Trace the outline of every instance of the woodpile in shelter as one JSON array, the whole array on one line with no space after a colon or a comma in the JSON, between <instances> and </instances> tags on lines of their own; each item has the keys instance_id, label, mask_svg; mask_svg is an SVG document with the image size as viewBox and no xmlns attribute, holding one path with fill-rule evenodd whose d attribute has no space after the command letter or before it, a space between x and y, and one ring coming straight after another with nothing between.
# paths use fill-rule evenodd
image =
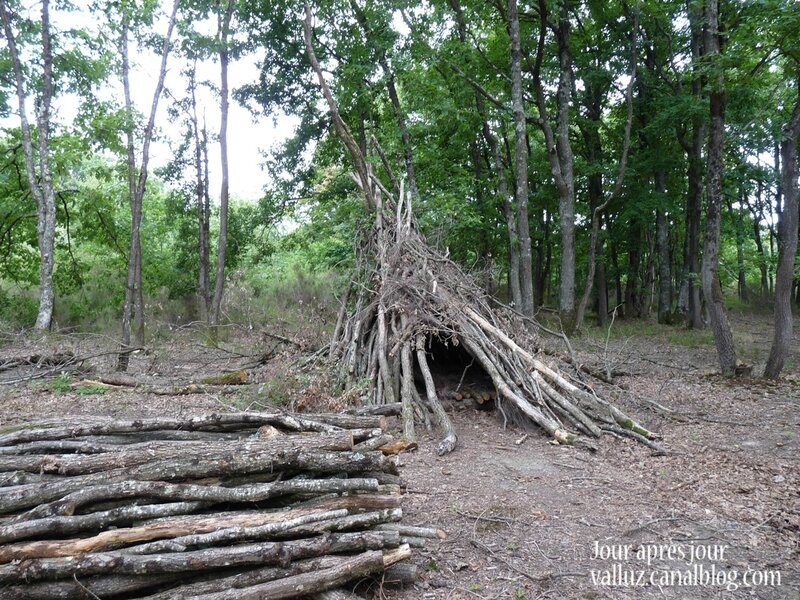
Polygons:
<instances>
[{"instance_id":1,"label":"woodpile in shelter","mask_svg":"<svg viewBox=\"0 0 800 600\"><path fill-rule=\"evenodd\" d=\"M432 342L464 347L495 384L498 410L521 414L561 443L594 447L590 440L608 432L633 437L661 451L654 434L597 393L592 385L580 379L571 378L525 349L531 338L530 325L508 308L493 308L482 289L448 256L429 245L414 220L412 195L404 192L403 181L394 176L382 150L378 151L393 191L382 183L343 120L314 51L311 9L307 3L304 30L307 54L329 108L335 131L347 148L355 169L353 177L375 218L374 232L360 252L358 269L343 301L328 353L331 359L342 365L343 375L349 382L368 381L368 403L376 405L401 401L404 437L415 440L415 416L425 421L431 413L444 434L438 450L441 455L455 449L458 436L441 402L428 359L427 349ZM424 392L417 392L414 373L423 383Z\"/></svg>"},{"instance_id":2,"label":"woodpile in shelter","mask_svg":"<svg viewBox=\"0 0 800 600\"><path fill-rule=\"evenodd\" d=\"M398 564L411 556L411 547L424 545L426 539L445 537L438 529L401 525L401 487L395 457L390 455L393 438L385 433L386 418L376 414L321 414L295 415L277 412L213 414L194 418L162 418L122 421L99 419L61 420L0 433L0 598L27 600L67 598L253 599L310 597L368 577L409 582L414 576L414 565ZM397 413L400 406L383 406L376 412Z\"/></svg>"}]
</instances>

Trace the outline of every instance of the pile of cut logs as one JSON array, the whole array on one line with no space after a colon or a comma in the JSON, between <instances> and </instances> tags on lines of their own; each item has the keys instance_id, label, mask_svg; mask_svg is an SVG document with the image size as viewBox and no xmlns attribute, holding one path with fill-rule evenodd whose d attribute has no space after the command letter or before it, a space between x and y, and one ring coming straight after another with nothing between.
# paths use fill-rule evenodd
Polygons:
<instances>
[{"instance_id":1,"label":"pile of cut logs","mask_svg":"<svg viewBox=\"0 0 800 600\"><path fill-rule=\"evenodd\" d=\"M0 432L0 597L11 599L102 598L215 599L328 598L336 590L368 578L408 580L414 577L414 566L403 562L425 539L445 536L439 529L401 525L401 488L396 458L390 454L400 446L386 432L386 417L380 414L304 414L240 412L181 418L59 420ZM387 412L400 412L398 405L378 408Z\"/></svg>"}]
</instances>

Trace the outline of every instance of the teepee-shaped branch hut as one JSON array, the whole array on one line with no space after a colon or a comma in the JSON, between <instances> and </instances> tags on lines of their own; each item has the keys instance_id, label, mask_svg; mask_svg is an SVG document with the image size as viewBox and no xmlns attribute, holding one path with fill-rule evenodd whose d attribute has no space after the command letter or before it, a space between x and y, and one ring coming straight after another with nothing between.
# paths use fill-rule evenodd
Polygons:
<instances>
[{"instance_id":1,"label":"teepee-shaped branch hut","mask_svg":"<svg viewBox=\"0 0 800 600\"><path fill-rule=\"evenodd\" d=\"M440 401L429 364L427 348L435 340L463 348L488 375L497 392L498 408L521 413L560 443L593 446L590 440L607 431L627 435L653 446L656 436L596 393L591 386L567 378L558 370L544 363L514 340L515 336L526 335L527 326L510 310L491 308L483 291L457 264L427 244L414 219L410 194L403 194L402 183L396 196L387 190L375 175L340 115L336 102L325 80L313 49L311 9L306 3L304 29L306 50L331 113L335 130L347 148L355 167L354 178L375 216L375 229L361 262L358 291L350 309L351 288L344 299L328 354L341 364L349 381L369 380L369 401L376 404L401 402L404 436L413 442L415 416L432 414L445 435L438 448L440 454L452 451L458 442L456 432ZM424 397L416 390L415 373L425 389Z\"/></svg>"}]
</instances>

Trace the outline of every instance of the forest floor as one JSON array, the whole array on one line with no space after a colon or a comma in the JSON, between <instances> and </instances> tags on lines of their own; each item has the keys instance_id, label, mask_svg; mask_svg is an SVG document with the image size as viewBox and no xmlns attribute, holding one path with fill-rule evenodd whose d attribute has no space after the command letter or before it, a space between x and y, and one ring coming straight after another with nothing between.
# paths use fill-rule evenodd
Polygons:
<instances>
[{"instance_id":1,"label":"forest floor","mask_svg":"<svg viewBox=\"0 0 800 600\"><path fill-rule=\"evenodd\" d=\"M404 523L441 527L449 537L414 552L423 580L411 589L374 589L376 597L398 600L480 599L753 598L782 600L800 597L800 346L797 335L784 378L778 383L719 377L711 334L640 322L618 323L607 341L600 330L574 342L576 354L584 362L626 372L610 392L628 412L662 435L670 453L660 457L632 440L603 437L595 454L549 443L544 435L515 426L506 428L497 414L470 409L454 411L453 418L460 437L457 450L449 456L436 456L436 433L422 432L419 451L399 455L408 490L404 502ZM343 404L324 379L287 368L300 349L244 328L231 328L216 347L200 341L197 331L186 328L158 335L149 352L132 356L131 372L154 385L187 382L269 358L265 364L249 367L250 383L232 394L158 395L122 390L99 392L81 379L91 380L95 372L111 372L113 340L99 336L54 335L37 344L20 337L7 340L0 350L0 365L6 357L69 351L86 357L86 373L54 378L30 377L54 372L22 368L0 372L0 426L65 415L166 416L235 409L259 410L278 405L335 409ZM771 340L770 318L737 314L732 321L743 359L761 369Z\"/></svg>"}]
</instances>

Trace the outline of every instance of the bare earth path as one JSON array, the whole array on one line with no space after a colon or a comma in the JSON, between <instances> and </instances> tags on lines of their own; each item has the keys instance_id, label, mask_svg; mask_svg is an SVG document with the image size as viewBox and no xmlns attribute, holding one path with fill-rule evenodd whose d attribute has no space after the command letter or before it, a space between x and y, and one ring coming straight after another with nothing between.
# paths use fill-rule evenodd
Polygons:
<instances>
[{"instance_id":1,"label":"bare earth path","mask_svg":"<svg viewBox=\"0 0 800 600\"><path fill-rule=\"evenodd\" d=\"M597 454L549 444L545 436L515 428L503 429L499 416L470 409L453 413L460 440L457 452L445 457L435 456L436 436L423 432L419 451L401 455L408 493L404 502L404 523L439 526L449 537L415 553L424 579L411 589L374 589L377 596L395 600L496 598L501 599L725 598L800 599L800 350L796 342L785 379L775 385L756 380L729 380L716 375L714 348L704 343L695 348L669 342L674 328L655 331L651 337L613 338L606 353L603 341L577 343L593 352L582 356L596 361L603 353L620 357L620 368L631 374L619 379L630 391L620 390L618 401L653 429L662 432L671 454L654 457L650 450L632 441L604 438ZM168 397L126 392L87 396L49 391L38 384L0 387L1 424L73 414L142 415L196 413L233 407L259 409L276 387L259 388L258 382L283 377L280 355L275 363L252 373L256 384L237 396L200 395ZM176 338L154 355L139 357L132 362L142 375L183 379L236 367L244 361L233 354L192 345ZM750 317L736 321L737 341L747 361L763 361L769 342L768 320Z\"/></svg>"}]
</instances>

